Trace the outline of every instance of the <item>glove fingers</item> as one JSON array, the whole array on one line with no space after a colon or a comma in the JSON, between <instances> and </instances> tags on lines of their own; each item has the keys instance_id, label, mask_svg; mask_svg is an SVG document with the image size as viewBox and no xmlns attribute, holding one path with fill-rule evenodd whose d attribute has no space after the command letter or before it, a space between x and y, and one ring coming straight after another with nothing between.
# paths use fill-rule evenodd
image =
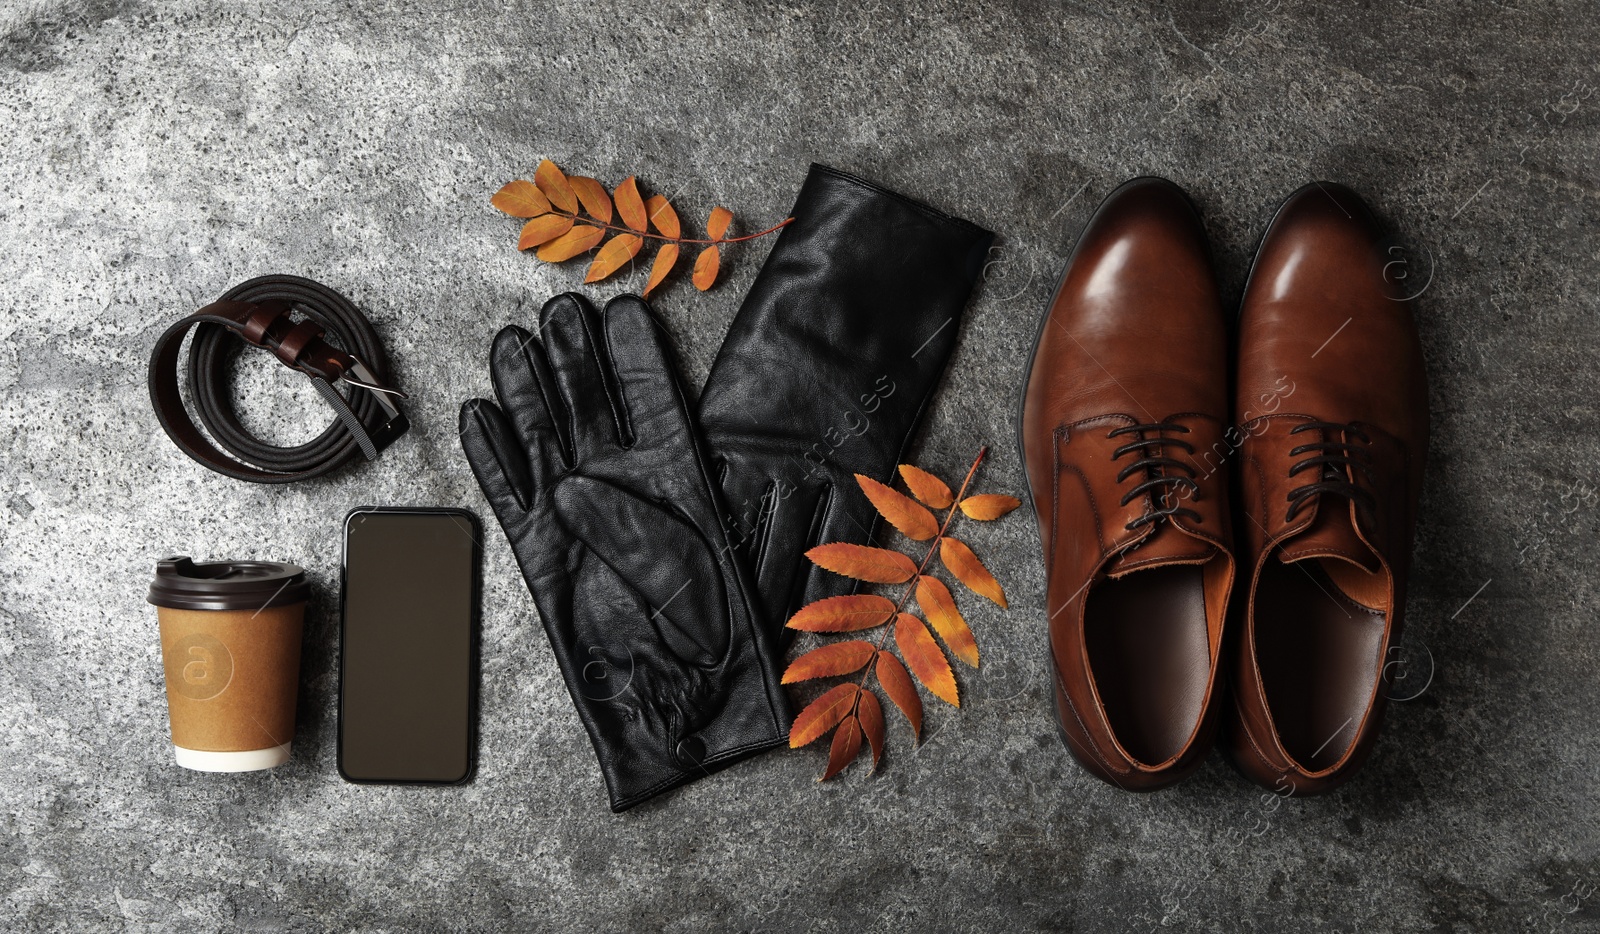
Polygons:
<instances>
[{"instance_id":1,"label":"glove fingers","mask_svg":"<svg viewBox=\"0 0 1600 934\"><path fill-rule=\"evenodd\" d=\"M580 476L568 476L557 485L553 497L556 514L566 526L620 578L628 583L649 605L650 620L668 650L681 661L703 668L717 665L728 652L730 623L723 577L708 543L692 528L664 510L613 484Z\"/></svg>"},{"instance_id":2,"label":"glove fingers","mask_svg":"<svg viewBox=\"0 0 1600 934\"><path fill-rule=\"evenodd\" d=\"M494 340L491 359L491 374L502 412L506 416L525 449L530 452L557 447L571 451L571 439L566 434L569 422L564 403L555 387L555 381L542 347L533 334L512 324L502 329ZM548 461L550 467L566 463L566 457Z\"/></svg>"},{"instance_id":3,"label":"glove fingers","mask_svg":"<svg viewBox=\"0 0 1600 934\"><path fill-rule=\"evenodd\" d=\"M823 515L832 501L831 488L824 486L797 488L778 486L769 487L759 506L760 516L757 526L757 548L754 565L758 591L764 603L768 624L777 636L784 636L786 621L810 599L821 599L807 593L810 571L822 571L800 557L810 548L823 543L822 527ZM832 596L852 592L855 584L846 578L822 572L840 582Z\"/></svg>"},{"instance_id":4,"label":"glove fingers","mask_svg":"<svg viewBox=\"0 0 1600 934\"><path fill-rule=\"evenodd\" d=\"M529 461L506 417L495 404L483 399L470 399L462 405L459 418L460 436L466 457L483 492L503 525L527 512L532 502L534 487Z\"/></svg>"},{"instance_id":5,"label":"glove fingers","mask_svg":"<svg viewBox=\"0 0 1600 934\"><path fill-rule=\"evenodd\" d=\"M769 518L768 499L775 494L773 484L758 484L747 482L760 477L752 471L734 469L723 459L713 465L713 480L722 488L724 509L723 524L729 542L751 569L756 568L753 559L757 552Z\"/></svg>"},{"instance_id":6,"label":"glove fingers","mask_svg":"<svg viewBox=\"0 0 1600 934\"><path fill-rule=\"evenodd\" d=\"M616 376L622 411L630 443L663 440L686 432L681 397L675 369L665 346L666 335L647 304L637 296L625 295L613 299L606 306L604 315L607 355Z\"/></svg>"},{"instance_id":7,"label":"glove fingers","mask_svg":"<svg viewBox=\"0 0 1600 934\"><path fill-rule=\"evenodd\" d=\"M554 380L567 410L573 465L580 464L587 453L623 443L612 390L613 381L600 344L600 316L580 295L568 293L549 300L542 310L540 339Z\"/></svg>"}]
</instances>

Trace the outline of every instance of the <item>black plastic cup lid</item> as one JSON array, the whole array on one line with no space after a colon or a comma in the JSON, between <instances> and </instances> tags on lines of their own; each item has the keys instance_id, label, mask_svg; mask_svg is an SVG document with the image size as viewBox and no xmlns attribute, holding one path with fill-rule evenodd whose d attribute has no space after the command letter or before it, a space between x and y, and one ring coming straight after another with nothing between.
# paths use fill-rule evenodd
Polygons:
<instances>
[{"instance_id":1,"label":"black plastic cup lid","mask_svg":"<svg viewBox=\"0 0 1600 934\"><path fill-rule=\"evenodd\" d=\"M310 585L302 568L285 563L254 561L239 561L196 564L188 556L176 556L159 560L147 602L160 607L183 609L216 610L262 609L304 602L310 596Z\"/></svg>"}]
</instances>

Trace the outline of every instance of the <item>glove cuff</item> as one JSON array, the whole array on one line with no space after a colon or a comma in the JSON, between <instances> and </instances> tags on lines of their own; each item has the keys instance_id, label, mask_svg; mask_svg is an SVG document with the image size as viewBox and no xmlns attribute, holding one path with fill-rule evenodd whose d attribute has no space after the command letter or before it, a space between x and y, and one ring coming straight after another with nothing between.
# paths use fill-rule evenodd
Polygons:
<instances>
[{"instance_id":1,"label":"glove cuff","mask_svg":"<svg viewBox=\"0 0 1600 934\"><path fill-rule=\"evenodd\" d=\"M701 395L699 418L708 449L716 459L727 511L723 521L757 581L774 647L788 641L782 624L799 605L853 589L853 583L804 564L803 552L818 541L866 542L877 523L877 515L850 478L855 472L887 482L899 463L955 347L965 306L982 270L994 236L987 230L842 171L813 164L793 207L791 223L781 232L730 328Z\"/></svg>"},{"instance_id":2,"label":"glove cuff","mask_svg":"<svg viewBox=\"0 0 1600 934\"><path fill-rule=\"evenodd\" d=\"M780 734L725 750L694 765L685 766L691 760L687 754L672 755L670 763L658 768L641 767L637 762L625 773L615 773L609 769L604 769L611 810L615 813L620 813L649 799L679 786L691 783L760 753L786 744L787 734ZM646 784L641 778L646 775L654 776L654 783Z\"/></svg>"}]
</instances>

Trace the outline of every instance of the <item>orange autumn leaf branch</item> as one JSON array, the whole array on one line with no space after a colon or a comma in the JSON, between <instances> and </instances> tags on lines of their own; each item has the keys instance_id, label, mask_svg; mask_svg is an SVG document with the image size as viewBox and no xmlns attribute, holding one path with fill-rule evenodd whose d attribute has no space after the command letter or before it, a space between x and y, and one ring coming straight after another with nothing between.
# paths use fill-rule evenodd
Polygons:
<instances>
[{"instance_id":1,"label":"orange autumn leaf branch","mask_svg":"<svg viewBox=\"0 0 1600 934\"><path fill-rule=\"evenodd\" d=\"M713 285L720 271L722 247L758 238L780 230L794 219L790 218L763 230L738 237L726 236L734 215L721 205L713 208L707 221L707 239L684 237L678 216L666 197L656 194L645 200L633 175L609 193L597 179L567 175L548 158L537 166L533 183L519 178L508 183L491 197L491 205L507 215L526 220L519 234L518 250L533 249L540 260L556 264L598 249L585 275L585 284L601 281L633 261L648 239L659 242L643 294L646 298L665 281L686 245L704 245L695 259L691 279L696 288L705 291Z\"/></svg>"},{"instance_id":2,"label":"orange autumn leaf branch","mask_svg":"<svg viewBox=\"0 0 1600 934\"><path fill-rule=\"evenodd\" d=\"M784 684L861 672L859 681L836 685L797 715L790 733L791 748L800 748L835 730L823 781L838 773L858 756L864 736L872 749L874 770L881 759L884 743L883 709L868 683L873 677L921 738L922 704L911 675L937 697L959 708L961 696L950 665L924 620L906 610L913 598L950 653L973 669L979 666L978 646L947 585L927 572L935 556L963 586L1005 607L1005 596L998 582L966 544L948 534L958 511L977 521L997 520L1021 504L1015 497L992 494L966 496L987 449L981 448L955 495L940 478L908 464L898 469L912 496L860 474L855 479L878 513L908 538L929 543L920 562L890 549L836 542L815 547L806 556L820 567L865 582L906 585L897 602L876 594L855 594L823 599L799 609L786 624L789 628L818 633L842 633L884 627L875 643L857 639L826 644L801 655L784 671ZM892 632L899 655L886 648ZM929 509L946 510L941 521Z\"/></svg>"}]
</instances>

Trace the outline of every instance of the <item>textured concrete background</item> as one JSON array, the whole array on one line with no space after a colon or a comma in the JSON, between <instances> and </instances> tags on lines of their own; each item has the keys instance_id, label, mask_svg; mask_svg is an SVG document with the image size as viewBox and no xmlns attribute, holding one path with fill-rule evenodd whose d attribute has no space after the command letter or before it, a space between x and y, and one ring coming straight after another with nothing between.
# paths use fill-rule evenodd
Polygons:
<instances>
[{"instance_id":1,"label":"textured concrete background","mask_svg":"<svg viewBox=\"0 0 1600 934\"><path fill-rule=\"evenodd\" d=\"M1156 2L845 4L623 2L520 7L502 2L11 2L0 11L0 440L6 463L0 494L0 929L34 931L870 930L1559 931L1600 930L1596 636L1597 299L1600 23L1590 2L1161 4ZM1018 516L973 536L1015 599L1009 614L966 600L987 664L963 681L966 709L930 708L929 743L914 753L899 722L882 772L816 785L822 754L776 752L619 817L608 813L597 772L503 538L491 535L486 557L481 757L476 784L450 789L350 787L334 773L336 588L340 516L356 503L468 505L492 522L454 442L457 402L489 390L484 358L491 333L581 279L581 267L546 267L514 252L515 224L488 209L488 194L546 157L613 183L634 172L698 223L712 203L729 204L748 225L782 218L811 159L868 175L1003 234L917 455L922 465L956 476L982 441L998 443L984 488L1022 490L1010 437L1014 393L1041 306L1078 229L1105 191L1132 174L1162 173L1191 189L1208 217L1230 301L1276 202L1312 177L1349 182L1393 221L1418 286L1435 424L1407 640L1423 695L1393 707L1387 732L1361 778L1329 798L1275 802L1214 758L1176 791L1134 798L1087 778L1068 757L1047 717L1041 566L1030 521ZM224 479L185 460L155 425L144 391L146 353L164 325L244 278L269 271L303 273L340 288L371 314L392 350L417 429L375 464L322 481L268 489ZM147 576L157 556L177 552L297 561L316 575L294 763L269 773L233 777L188 773L171 764ZM674 284L657 305L697 386L766 246L735 253L726 281L707 296ZM265 362L243 366L244 406L285 441L321 429L327 411L300 379ZM643 269L592 294L642 285Z\"/></svg>"}]
</instances>

